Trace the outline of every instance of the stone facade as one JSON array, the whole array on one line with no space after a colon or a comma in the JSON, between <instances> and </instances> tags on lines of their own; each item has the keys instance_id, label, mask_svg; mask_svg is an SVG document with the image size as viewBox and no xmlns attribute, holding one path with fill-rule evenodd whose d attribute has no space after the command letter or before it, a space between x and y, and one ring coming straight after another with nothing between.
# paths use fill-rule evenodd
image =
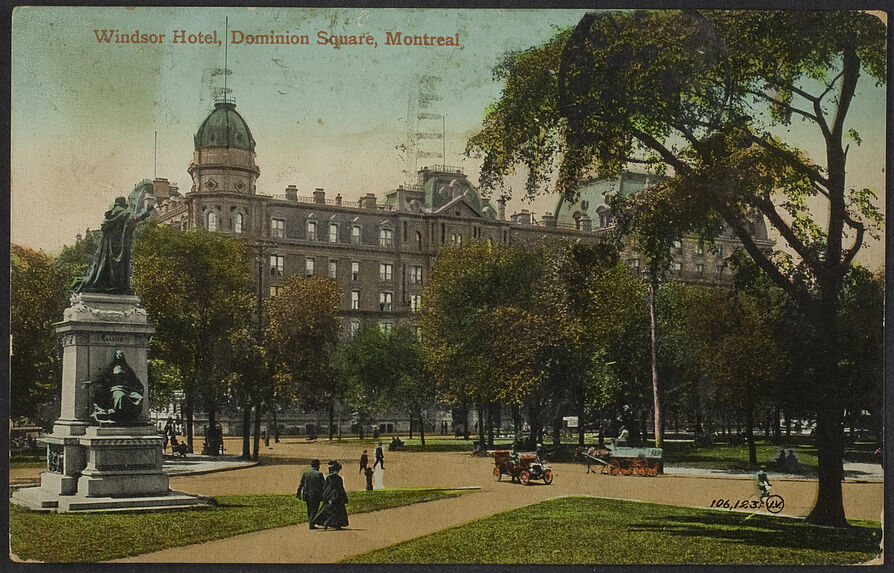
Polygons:
<instances>
[{"instance_id":1,"label":"stone facade","mask_svg":"<svg viewBox=\"0 0 894 573\"><path fill-rule=\"evenodd\" d=\"M41 510L76 510L175 507L198 504L198 497L170 491L168 477L162 470L162 439L150 420L147 353L150 335L156 330L149 322L137 296L90 293L75 293L56 330L63 347L61 411L51 434L45 437L47 448L47 469L41 473L41 487L24 488L14 492L13 501L26 507ZM84 383L110 364L119 350L143 387L140 415L127 426L92 420L90 414L92 407L89 390Z\"/></svg>"}]
</instances>

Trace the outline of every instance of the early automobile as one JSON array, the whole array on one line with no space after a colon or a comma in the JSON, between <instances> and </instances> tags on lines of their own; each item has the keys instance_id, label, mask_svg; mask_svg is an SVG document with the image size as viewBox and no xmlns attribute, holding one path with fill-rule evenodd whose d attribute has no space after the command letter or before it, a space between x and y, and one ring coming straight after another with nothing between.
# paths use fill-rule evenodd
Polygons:
<instances>
[{"instance_id":1,"label":"early automobile","mask_svg":"<svg viewBox=\"0 0 894 573\"><path fill-rule=\"evenodd\" d=\"M553 480L553 474L547 463L539 458L536 454L530 453L519 454L517 462L510 460L510 450L495 450L494 454L495 466L493 471L494 479L500 481L503 475L508 475L513 482L517 480L527 486L531 480L543 480L548 486Z\"/></svg>"}]
</instances>

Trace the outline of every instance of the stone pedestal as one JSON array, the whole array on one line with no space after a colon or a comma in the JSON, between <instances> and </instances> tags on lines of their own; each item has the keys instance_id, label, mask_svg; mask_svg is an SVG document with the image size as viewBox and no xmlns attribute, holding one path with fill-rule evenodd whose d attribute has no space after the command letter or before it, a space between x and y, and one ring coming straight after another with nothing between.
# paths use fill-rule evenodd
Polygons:
<instances>
[{"instance_id":1,"label":"stone pedestal","mask_svg":"<svg viewBox=\"0 0 894 573\"><path fill-rule=\"evenodd\" d=\"M161 507L195 505L199 498L169 491L168 477L162 471L163 438L157 434L149 419L147 350L150 336L154 331L137 296L81 293L72 296L70 307L64 311L64 320L55 326L62 343L63 356L61 414L54 424L52 435L47 436L47 469L41 475L41 487L16 490L13 501L29 508L59 510ZM89 417L92 406L88 389L82 384L111 362L118 350L122 351L127 362L143 385L142 412L138 420L128 425L98 423Z\"/></svg>"}]
</instances>

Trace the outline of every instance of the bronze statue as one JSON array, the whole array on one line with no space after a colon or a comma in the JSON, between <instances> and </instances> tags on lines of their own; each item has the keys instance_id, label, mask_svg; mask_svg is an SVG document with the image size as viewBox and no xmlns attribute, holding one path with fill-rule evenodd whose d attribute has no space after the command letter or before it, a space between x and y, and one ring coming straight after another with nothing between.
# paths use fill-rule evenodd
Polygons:
<instances>
[{"instance_id":1,"label":"bronze statue","mask_svg":"<svg viewBox=\"0 0 894 573\"><path fill-rule=\"evenodd\" d=\"M109 422L121 424L126 424L138 421L142 413L143 386L132 368L127 363L122 350L116 350L114 359L91 379L84 382L84 386L90 388L90 395L93 408L90 416L96 423Z\"/></svg>"},{"instance_id":2,"label":"bronze statue","mask_svg":"<svg viewBox=\"0 0 894 573\"><path fill-rule=\"evenodd\" d=\"M130 275L130 265L134 230L137 224L149 216L154 208L154 198L151 194L152 182L144 179L134 190L128 198L118 197L105 214L105 219L101 227L101 237L87 275L75 283L75 292L84 292L114 294L131 294Z\"/></svg>"}]
</instances>

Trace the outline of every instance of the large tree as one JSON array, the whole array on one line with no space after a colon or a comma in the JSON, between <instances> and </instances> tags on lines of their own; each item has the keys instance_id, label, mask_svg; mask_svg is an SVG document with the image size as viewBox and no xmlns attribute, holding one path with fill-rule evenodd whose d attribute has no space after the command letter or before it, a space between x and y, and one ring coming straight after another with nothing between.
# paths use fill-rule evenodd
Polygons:
<instances>
[{"instance_id":1,"label":"large tree","mask_svg":"<svg viewBox=\"0 0 894 573\"><path fill-rule=\"evenodd\" d=\"M424 368L420 342L408 325L399 325L387 332L374 325L369 325L361 330L357 336L344 342L339 349L338 356L339 368L346 384L346 398L349 404L358 411L382 411L391 408L401 408L408 412L412 420L418 421L421 444L425 446L425 428L437 403L433 386Z\"/></svg>"},{"instance_id":2,"label":"large tree","mask_svg":"<svg viewBox=\"0 0 894 573\"><path fill-rule=\"evenodd\" d=\"M499 306L528 306L535 281L540 274L539 255L533 250L506 247L488 242L471 242L459 247L450 246L440 249L423 295L424 303L419 314L423 332L423 349L426 367L434 378L439 397L445 401L456 405L475 404L479 413L479 435L482 442L485 437L485 411L490 411L490 405L507 396L504 382L493 375L494 355L487 350L489 341L493 334L490 321L484 320L488 312Z\"/></svg>"},{"instance_id":3,"label":"large tree","mask_svg":"<svg viewBox=\"0 0 894 573\"><path fill-rule=\"evenodd\" d=\"M336 351L340 326L338 315L340 292L337 285L329 279L294 275L282 280L278 294L268 299L265 310L266 321L264 338L274 383L271 393L267 398L268 407L275 400L282 403L297 402L307 406L327 409L329 416L329 439L333 439L334 407L341 394L336 364Z\"/></svg>"},{"instance_id":4,"label":"large tree","mask_svg":"<svg viewBox=\"0 0 894 573\"><path fill-rule=\"evenodd\" d=\"M14 419L21 418L44 425L52 421L59 412L46 411L45 404L53 403L57 392L57 372L58 366L56 337L53 327L54 323L61 320L70 292L68 285L72 277L52 256L44 252L13 244L11 248L10 289L10 324L11 344L10 367L10 417Z\"/></svg>"},{"instance_id":5,"label":"large tree","mask_svg":"<svg viewBox=\"0 0 894 573\"><path fill-rule=\"evenodd\" d=\"M837 334L838 307L842 282L866 235L881 221L870 189L851 189L846 178L847 140L861 141L846 121L862 74L881 84L886 76L886 27L874 14L844 11L638 11L585 15L574 30L561 34L548 44L506 59L497 71L507 81L501 100L490 108L483 130L469 144L485 153L481 182L493 187L520 162L529 169L529 193L536 192L559 157L557 190L572 196L581 177L593 171L604 176L616 173L633 163L646 163L666 171L675 178L673 202L686 205L689 215L707 221L720 219L731 227L745 249L766 274L799 305L816 329L816 390L828 398L818 407L819 494L809 522L845 527L839 466L843 451ZM824 149L822 157L811 157L783 138L794 117L813 127ZM784 253L761 250L753 222L758 214L779 234Z\"/></svg>"},{"instance_id":6,"label":"large tree","mask_svg":"<svg viewBox=\"0 0 894 573\"><path fill-rule=\"evenodd\" d=\"M150 348L153 358L161 360L167 365L166 372L177 371L184 396L188 446L192 448L194 410L199 407L209 414L209 424L214 424L218 407L227 394L228 358L231 354L232 333L250 321L253 308L252 283L247 253L243 244L222 234L202 230L180 231L166 225L149 225L134 243L134 287L156 328Z\"/></svg>"}]
</instances>

